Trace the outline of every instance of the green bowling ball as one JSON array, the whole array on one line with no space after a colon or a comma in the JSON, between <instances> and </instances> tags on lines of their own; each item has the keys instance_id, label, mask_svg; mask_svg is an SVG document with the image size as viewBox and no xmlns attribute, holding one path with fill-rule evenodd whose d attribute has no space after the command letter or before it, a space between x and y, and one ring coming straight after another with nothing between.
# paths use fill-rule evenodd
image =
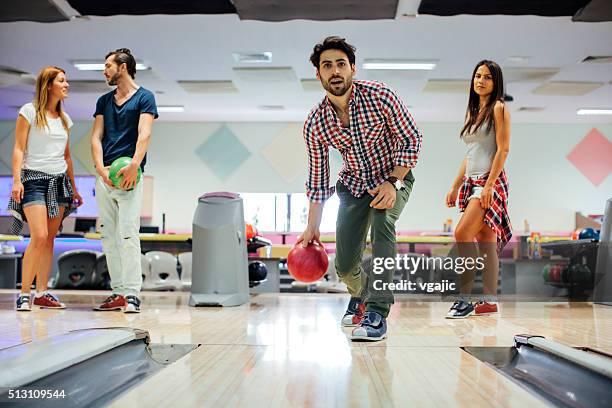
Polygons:
<instances>
[{"instance_id":1,"label":"green bowling ball","mask_svg":"<svg viewBox=\"0 0 612 408\"><path fill-rule=\"evenodd\" d=\"M132 159L129 157L120 157L113 161L110 167L109 174L109 178L116 188L120 188L121 184L123 180L123 175L116 175L121 169L130 164ZM141 168L139 166L136 182L137 184L141 178L142 172Z\"/></svg>"}]
</instances>

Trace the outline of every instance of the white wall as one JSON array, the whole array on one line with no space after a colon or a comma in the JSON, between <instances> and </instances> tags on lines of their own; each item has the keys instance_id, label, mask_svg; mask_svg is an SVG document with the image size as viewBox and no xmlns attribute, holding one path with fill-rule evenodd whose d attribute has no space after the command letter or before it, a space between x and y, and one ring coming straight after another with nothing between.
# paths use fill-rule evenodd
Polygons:
<instances>
[{"instance_id":1,"label":"white wall","mask_svg":"<svg viewBox=\"0 0 612 408\"><path fill-rule=\"evenodd\" d=\"M303 192L306 173L306 158L301 133L301 123L253 123L247 122L225 123L161 123L154 124L153 137L149 150L146 173L154 177L154 224L161 225L161 214L166 213L167 229L189 230L198 196L206 192L220 190L246 192ZM593 127L588 125L516 124L512 127L511 150L506 168L510 183L510 212L516 230L523 230L523 219L528 220L532 230L548 231L574 229L574 211L580 211L585 214L602 213L605 200L612 196L612 177L608 176L599 186L595 186L566 159L570 151ZM459 215L456 209L447 209L444 204L444 197L457 171L466 148L457 136L460 123L420 123L424 136L421 158L415 171L416 182L411 198L398 224L398 230L440 230L446 217L458 222ZM220 180L196 154L196 149L224 124L250 152L250 157L225 180ZM87 150L90 122L76 124L72 137L73 151L83 156ZM10 163L11 123L1 122L0 160ZM265 156L271 153L281 155L293 166L291 171L276 171ZM597 125L598 130L612 143L612 125ZM291 138L291 142L282 146L270 147L276 138ZM333 175L339 171L339 154L332 158ZM85 166L77 163L77 173L86 172ZM6 173L7 166L0 164L0 171Z\"/></svg>"},{"instance_id":2,"label":"white wall","mask_svg":"<svg viewBox=\"0 0 612 408\"><path fill-rule=\"evenodd\" d=\"M510 184L509 209L515 230L523 230L523 220L527 218L532 230L548 231L574 229L574 211L580 211L584 214L603 213L605 200L612 197L612 177L608 176L599 186L595 186L565 158L578 142L591 130L592 126L582 125L514 124L512 128L510 152L507 160L506 169ZM460 219L456 209L447 209L443 201L465 152L465 146L457 137L459 124L432 124L426 123L422 125L424 136L422 158L416 170L417 179L409 211L420 215L413 220L408 213L402 216L400 228L440 229L445 218L453 218L456 223ZM612 125L597 126L612 144Z\"/></svg>"},{"instance_id":3,"label":"white wall","mask_svg":"<svg viewBox=\"0 0 612 408\"><path fill-rule=\"evenodd\" d=\"M528 220L532 230L569 230L574 228L574 212L602 213L605 200L612 196L612 176L596 187L566 159L567 154L593 127L582 125L546 125L518 124L513 126L510 155L506 166L511 185L510 212L516 229L523 230L523 219ZM160 124L155 126L155 136L150 148L150 163L147 171L155 177L155 214L166 213L168 228L189 228L198 195L208 191L224 190L248 192L304 192L305 170L292 182L287 182L269 166L260 152L287 123L236 123L228 125L253 154L240 168L225 181L218 180L192 151L205 140L202 135L221 124ZM424 136L421 158L415 172L416 181L411 198L398 224L398 230L441 229L445 218L453 218L456 223L460 217L456 209L447 209L443 199L456 173L466 148L458 137L459 124L445 124L421 123ZM597 127L612 142L612 125ZM301 135L298 131L294 136L302 149L301 153L305 158L305 150L301 143ZM339 167L332 159L333 174L337 174ZM277 154L289 154L280 150Z\"/></svg>"}]
</instances>

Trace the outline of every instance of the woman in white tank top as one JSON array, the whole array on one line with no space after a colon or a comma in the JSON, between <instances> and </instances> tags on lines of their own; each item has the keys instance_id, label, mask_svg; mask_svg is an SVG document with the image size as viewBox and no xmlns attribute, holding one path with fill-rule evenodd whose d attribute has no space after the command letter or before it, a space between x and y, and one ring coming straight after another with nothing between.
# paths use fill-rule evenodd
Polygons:
<instances>
[{"instance_id":1,"label":"woman in white tank top","mask_svg":"<svg viewBox=\"0 0 612 408\"><path fill-rule=\"evenodd\" d=\"M31 103L26 104L20 109L16 124L16 138L13 153L13 185L9 209L16 218L14 233L18 233L23 221L27 220L30 231L30 241L26 249L23 260L21 293L17 301L17 311L29 311L33 305L43 308L64 308L57 298L46 291L53 255L54 239L65 216L76 207L82 204L82 199L76 189L68 141L69 131L72 125L70 117L63 111L62 102L67 96L69 87L64 70L56 67L47 67L42 69L37 78L35 100ZM31 285L36 275L36 297L30 302Z\"/></svg>"},{"instance_id":2,"label":"woman in white tank top","mask_svg":"<svg viewBox=\"0 0 612 408\"><path fill-rule=\"evenodd\" d=\"M473 72L464 126L461 131L461 139L467 144L467 153L463 160L458 174L446 198L447 207L454 207L457 203L463 214L455 230L455 237L460 257L466 259L472 258L474 267L466 270L461 276L460 295L447 314L447 318L464 318L473 314L480 315L496 313L500 310L497 301L499 266L498 253L509 240L511 236L511 226L507 209L508 185L504 170L504 166L509 151L510 129L510 118L504 102L503 74L499 65L492 61L484 60L478 63ZM484 296L472 302L471 294L475 272L482 272L483 276Z\"/></svg>"}]
</instances>

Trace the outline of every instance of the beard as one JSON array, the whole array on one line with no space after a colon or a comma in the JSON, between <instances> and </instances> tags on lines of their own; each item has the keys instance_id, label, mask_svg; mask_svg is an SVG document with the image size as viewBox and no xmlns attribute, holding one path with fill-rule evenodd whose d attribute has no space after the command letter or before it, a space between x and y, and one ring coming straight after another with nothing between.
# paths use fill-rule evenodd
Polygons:
<instances>
[{"instance_id":1,"label":"beard","mask_svg":"<svg viewBox=\"0 0 612 408\"><path fill-rule=\"evenodd\" d=\"M347 79L339 77L332 77L326 81L321 81L323 86L325 90L335 96L341 96L345 94L351 89L352 85L352 77ZM342 84L338 84L332 85L331 82L333 80L337 80L338 79L342 79Z\"/></svg>"},{"instance_id":2,"label":"beard","mask_svg":"<svg viewBox=\"0 0 612 408\"><path fill-rule=\"evenodd\" d=\"M117 73L107 80L108 85L113 86L117 85L118 80L120 77L121 76Z\"/></svg>"}]
</instances>

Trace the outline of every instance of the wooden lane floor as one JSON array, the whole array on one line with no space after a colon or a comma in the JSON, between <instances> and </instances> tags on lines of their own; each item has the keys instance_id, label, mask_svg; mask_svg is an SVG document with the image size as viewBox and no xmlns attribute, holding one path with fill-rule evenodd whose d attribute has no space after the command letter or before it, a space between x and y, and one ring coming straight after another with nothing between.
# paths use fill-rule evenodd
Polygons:
<instances>
[{"instance_id":1,"label":"wooden lane floor","mask_svg":"<svg viewBox=\"0 0 612 408\"><path fill-rule=\"evenodd\" d=\"M0 348L80 328L118 326L129 326L148 330L154 343L198 343L203 345L171 366L126 393L112 405L121 406L234 406L543 406L541 401L462 350L460 346L511 346L516 333L533 333L574 346L586 346L612 351L612 307L582 303L553 303L501 302L501 316L473 317L461 321L443 319L449 303L399 299L393 307L389 320L389 339L379 343L351 343L347 337L349 330L340 328L338 322L348 300L346 295L322 294L265 294L252 297L250 304L234 308L189 308L187 293L144 293L141 315L127 315L120 312L93 312L90 308L104 297L104 292L57 292L69 308L61 311L37 310L29 313L13 311L16 291L0 290Z\"/></svg>"}]
</instances>

